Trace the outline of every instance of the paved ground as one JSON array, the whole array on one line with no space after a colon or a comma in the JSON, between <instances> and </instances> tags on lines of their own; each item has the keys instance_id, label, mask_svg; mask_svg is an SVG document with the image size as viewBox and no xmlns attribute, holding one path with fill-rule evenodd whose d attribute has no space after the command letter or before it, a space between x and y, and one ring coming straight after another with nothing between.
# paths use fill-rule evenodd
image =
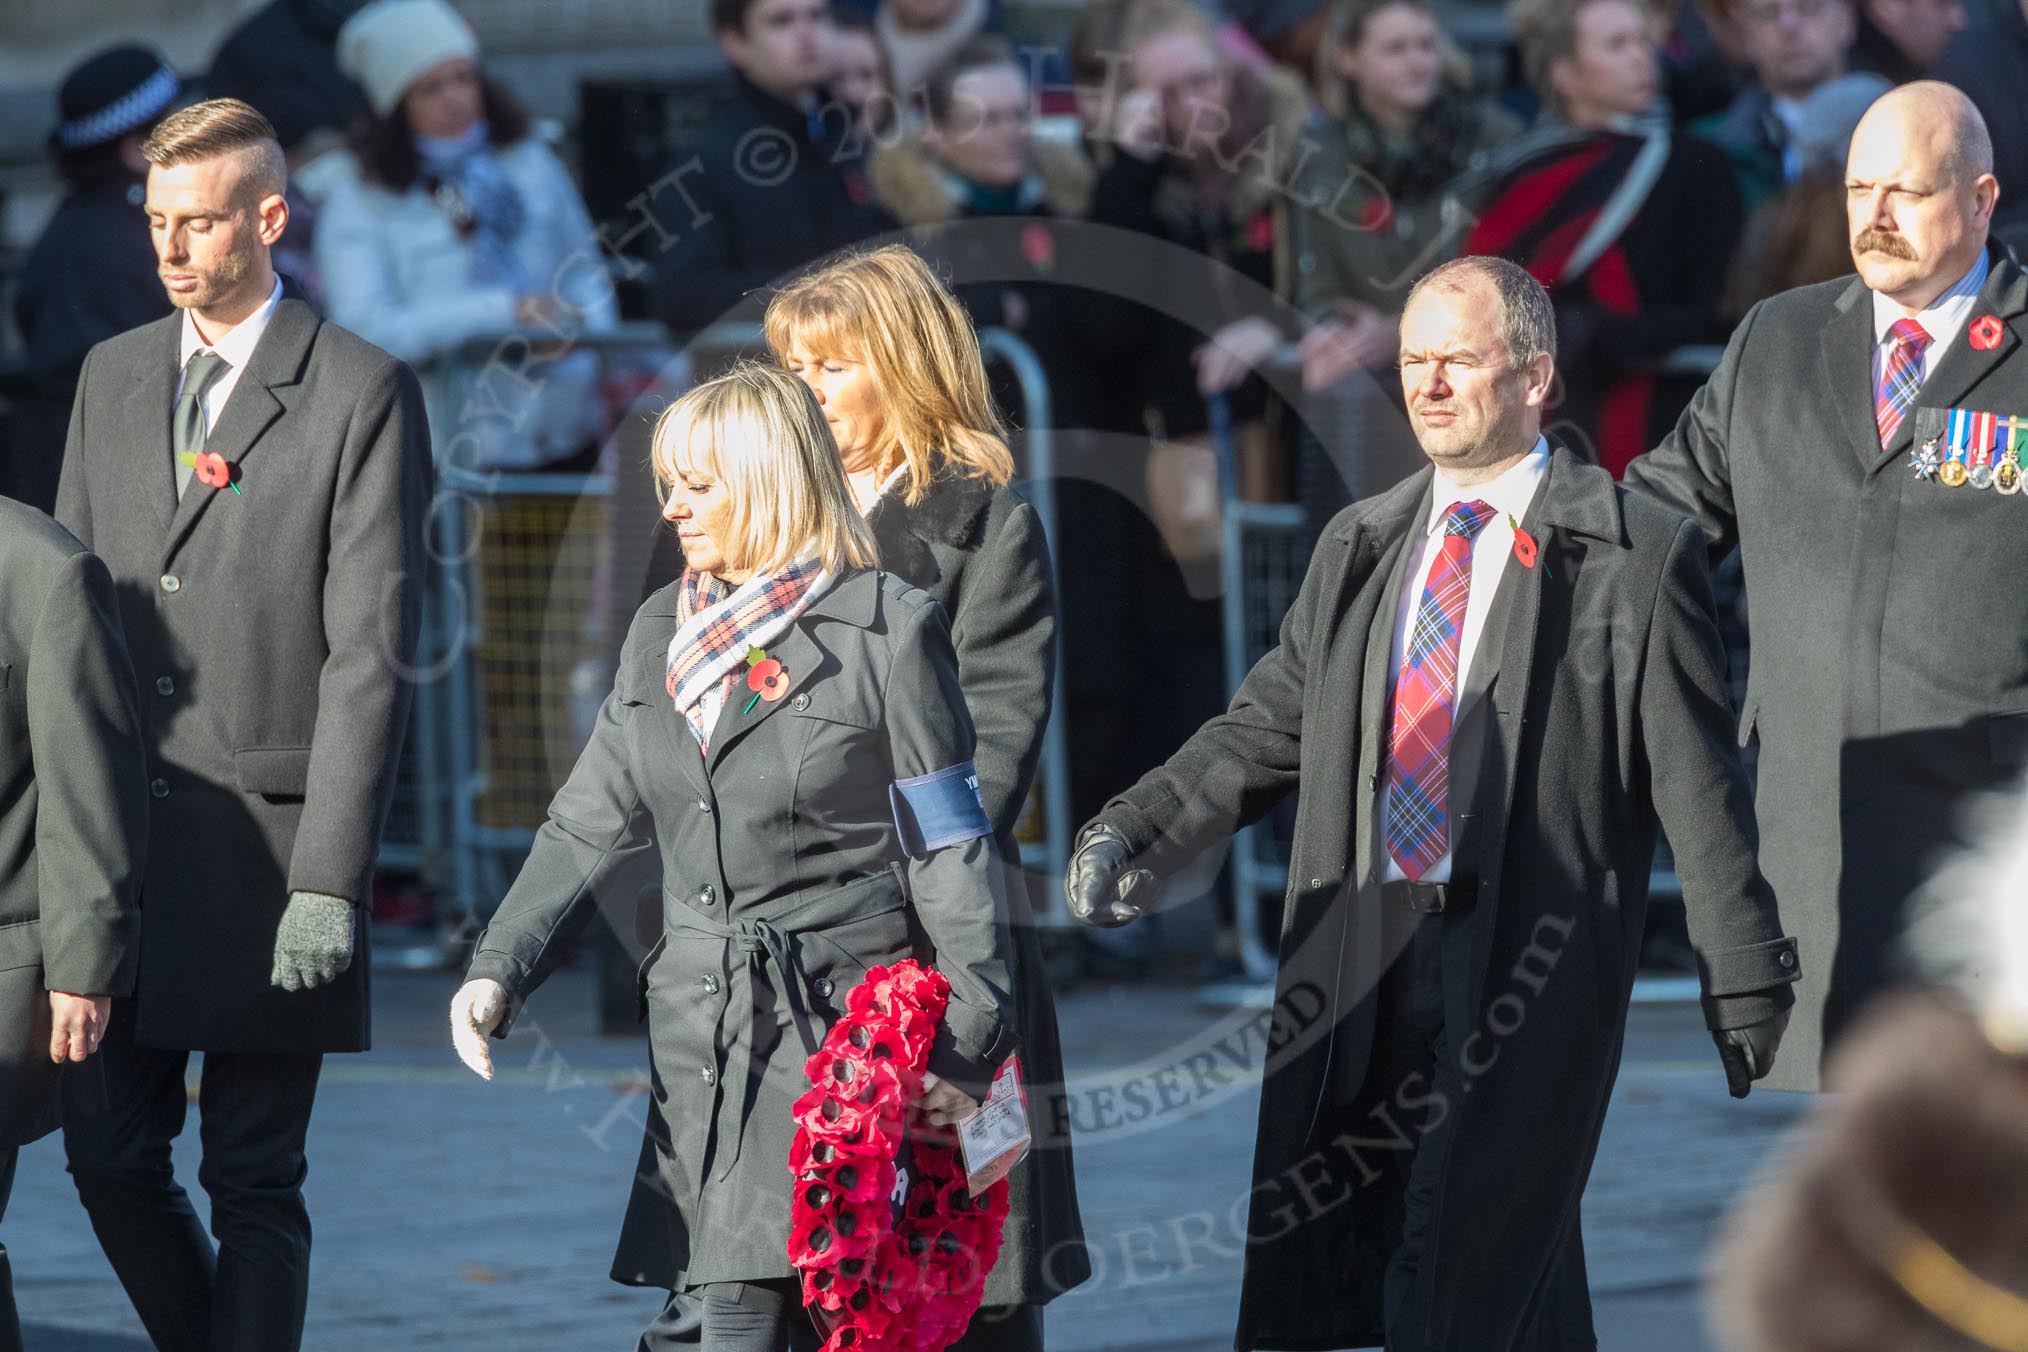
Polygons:
<instances>
[{"instance_id":1,"label":"paved ground","mask_svg":"<svg viewBox=\"0 0 2028 1352\"><path fill-rule=\"evenodd\" d=\"M308 1346L329 1352L421 1348L522 1352L627 1348L657 1301L604 1278L638 1145L642 1043L593 1034L590 982L568 973L544 991L500 1056L501 1077L487 1087L455 1065L440 1030L448 977L377 973L380 1049L329 1063L312 1132L309 1194L318 1235ZM1695 1287L1713 1223L1802 1105L1786 1095L1729 1101L1694 1003L1637 1005L1619 1089L1583 1217L1602 1343L1607 1352L1708 1352ZM1093 1135L1080 1146L1079 1178L1099 1279L1050 1307L1051 1347L1062 1352L1141 1349L1218 1352L1228 1348L1239 1273L1229 1214L1246 1192L1257 1088L1245 1082L1164 1116L1161 1130ZM29 1352L133 1352L147 1345L77 1206L53 1139L26 1150L4 1234L13 1257ZM1137 987L1081 990L1062 1003L1073 1090L1095 1114L1153 1050L1201 1047L1234 1027L1237 1016L1202 1009L1187 989ZM179 1150L179 1168L195 1188L192 1151Z\"/></svg>"}]
</instances>

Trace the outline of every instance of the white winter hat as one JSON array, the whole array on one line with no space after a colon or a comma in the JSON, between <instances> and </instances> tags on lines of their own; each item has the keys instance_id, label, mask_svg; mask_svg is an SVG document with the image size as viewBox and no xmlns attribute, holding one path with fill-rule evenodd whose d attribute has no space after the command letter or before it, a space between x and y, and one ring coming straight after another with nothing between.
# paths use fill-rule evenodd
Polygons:
<instances>
[{"instance_id":1,"label":"white winter hat","mask_svg":"<svg viewBox=\"0 0 2028 1352\"><path fill-rule=\"evenodd\" d=\"M393 114L410 88L433 67L456 58L478 59L478 42L468 22L443 0L373 0L344 23L337 36L336 55L339 68L362 87L374 112L383 118Z\"/></svg>"}]
</instances>

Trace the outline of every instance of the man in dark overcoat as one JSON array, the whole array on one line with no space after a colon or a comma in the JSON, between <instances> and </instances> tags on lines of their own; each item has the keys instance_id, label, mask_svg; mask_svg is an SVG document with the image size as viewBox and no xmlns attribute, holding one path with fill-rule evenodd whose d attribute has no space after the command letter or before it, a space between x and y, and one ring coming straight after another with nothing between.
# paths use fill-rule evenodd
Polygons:
<instances>
[{"instance_id":1,"label":"man in dark overcoat","mask_svg":"<svg viewBox=\"0 0 2028 1352\"><path fill-rule=\"evenodd\" d=\"M1260 1120L1237 1347L1313 1349L1380 1346L1395 1352L1570 1352L1595 1347L1578 1210L1619 1062L1660 818L1674 847L1702 973L1704 1010L1735 1095L1771 1065L1798 960L1757 867L1748 785L1734 745L1702 538L1690 521L1636 498L1539 434L1553 373L1555 331L1547 294L1513 263L1467 257L1424 278L1403 312L1400 361L1411 424L1432 466L1327 525L1277 646L1250 672L1230 707L1081 831L1067 885L1072 911L1093 923L1120 924L1139 914L1158 877L1301 787Z\"/></svg>"},{"instance_id":2,"label":"man in dark overcoat","mask_svg":"<svg viewBox=\"0 0 2028 1352\"><path fill-rule=\"evenodd\" d=\"M2012 582L2028 552L2028 509L2018 457L2028 454L2028 275L2005 251L1987 252L1987 229L1997 195L1989 139L1977 110L1954 88L1925 81L1885 94L1863 118L1849 150L1847 215L1857 276L1798 289L1761 302L1739 325L1718 368L1668 438L1629 469L1628 486L1694 516L1718 558L1738 548L1748 602L1751 663L1739 743L1758 738L1757 802L1764 869L1807 955L1794 1024L1774 1087L1814 1089L1823 1057L1863 1004L1896 979L1906 903L1944 856L1967 839L1959 816L1968 800L2011 784L2028 764L2028 593Z\"/></svg>"},{"instance_id":3,"label":"man in dark overcoat","mask_svg":"<svg viewBox=\"0 0 2028 1352\"><path fill-rule=\"evenodd\" d=\"M112 997L131 993L137 949L137 897L147 829L146 769L137 696L110 577L102 563L39 510L0 498L0 1217L4 1217L19 1148L55 1129L59 1070L92 1056L104 1035ZM0 1244L0 1352L22 1352L6 1248Z\"/></svg>"},{"instance_id":4,"label":"man in dark overcoat","mask_svg":"<svg viewBox=\"0 0 2028 1352\"><path fill-rule=\"evenodd\" d=\"M305 1137L324 1053L364 1050L370 1038L364 907L409 706L431 472L419 387L408 368L285 295L268 256L287 223L282 154L265 119L242 102L215 99L171 115L150 138L147 208L162 281L180 313L99 344L82 370L56 516L104 559L113 575L143 703L153 824L143 884L142 950L134 999L117 1003L104 1051L105 1093L65 1092L68 1166L100 1240L158 1348L295 1348L306 1311L310 1226L302 1195ZM211 1198L215 1252L170 1169L171 1142L184 1125L189 1052L203 1051L201 1181Z\"/></svg>"}]
</instances>

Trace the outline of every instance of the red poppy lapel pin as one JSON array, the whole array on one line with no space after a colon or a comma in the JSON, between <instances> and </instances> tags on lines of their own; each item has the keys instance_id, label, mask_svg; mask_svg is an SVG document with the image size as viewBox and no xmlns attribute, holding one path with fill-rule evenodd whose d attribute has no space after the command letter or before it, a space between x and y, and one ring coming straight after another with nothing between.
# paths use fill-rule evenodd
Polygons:
<instances>
[{"instance_id":1,"label":"red poppy lapel pin","mask_svg":"<svg viewBox=\"0 0 2028 1352\"><path fill-rule=\"evenodd\" d=\"M1524 568L1532 570L1536 567L1540 552L1538 543L1534 536L1520 525L1510 513L1507 519L1514 536L1514 555ZM1545 564L1543 569L1545 576L1552 576Z\"/></svg>"},{"instance_id":2,"label":"red poppy lapel pin","mask_svg":"<svg viewBox=\"0 0 2028 1352\"><path fill-rule=\"evenodd\" d=\"M191 466L195 477L202 483L215 490L229 487L237 495L244 496L237 482L237 467L217 453L211 452L192 453L184 451L178 455L181 462Z\"/></svg>"},{"instance_id":3,"label":"red poppy lapel pin","mask_svg":"<svg viewBox=\"0 0 2028 1352\"><path fill-rule=\"evenodd\" d=\"M762 648L749 646L747 657L748 670L747 677L748 688L755 693L741 712L749 714L762 699L772 704L782 698L789 686L789 677L783 664L777 659L768 656Z\"/></svg>"},{"instance_id":4,"label":"red poppy lapel pin","mask_svg":"<svg viewBox=\"0 0 2028 1352\"><path fill-rule=\"evenodd\" d=\"M1991 351L1999 345L2004 331L2001 322L1996 316L1988 314L1979 316L1973 320L1968 329L1969 340L1973 348L1979 351Z\"/></svg>"}]
</instances>

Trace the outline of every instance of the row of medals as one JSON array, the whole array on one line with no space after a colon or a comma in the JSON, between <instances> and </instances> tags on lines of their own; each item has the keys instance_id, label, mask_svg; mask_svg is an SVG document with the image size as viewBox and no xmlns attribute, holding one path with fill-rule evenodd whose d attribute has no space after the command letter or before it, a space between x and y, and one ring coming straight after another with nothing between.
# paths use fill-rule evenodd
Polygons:
<instances>
[{"instance_id":1,"label":"row of medals","mask_svg":"<svg viewBox=\"0 0 2028 1352\"><path fill-rule=\"evenodd\" d=\"M1941 438L1931 438L1922 443L1914 459L1915 476L1921 480L1937 479L1950 488L1969 486L1977 490L1990 489L2008 495L2020 492L2028 480L2017 458L2020 452L2009 450L1997 451L1997 460L1970 466L1962 458L1941 459Z\"/></svg>"}]
</instances>

